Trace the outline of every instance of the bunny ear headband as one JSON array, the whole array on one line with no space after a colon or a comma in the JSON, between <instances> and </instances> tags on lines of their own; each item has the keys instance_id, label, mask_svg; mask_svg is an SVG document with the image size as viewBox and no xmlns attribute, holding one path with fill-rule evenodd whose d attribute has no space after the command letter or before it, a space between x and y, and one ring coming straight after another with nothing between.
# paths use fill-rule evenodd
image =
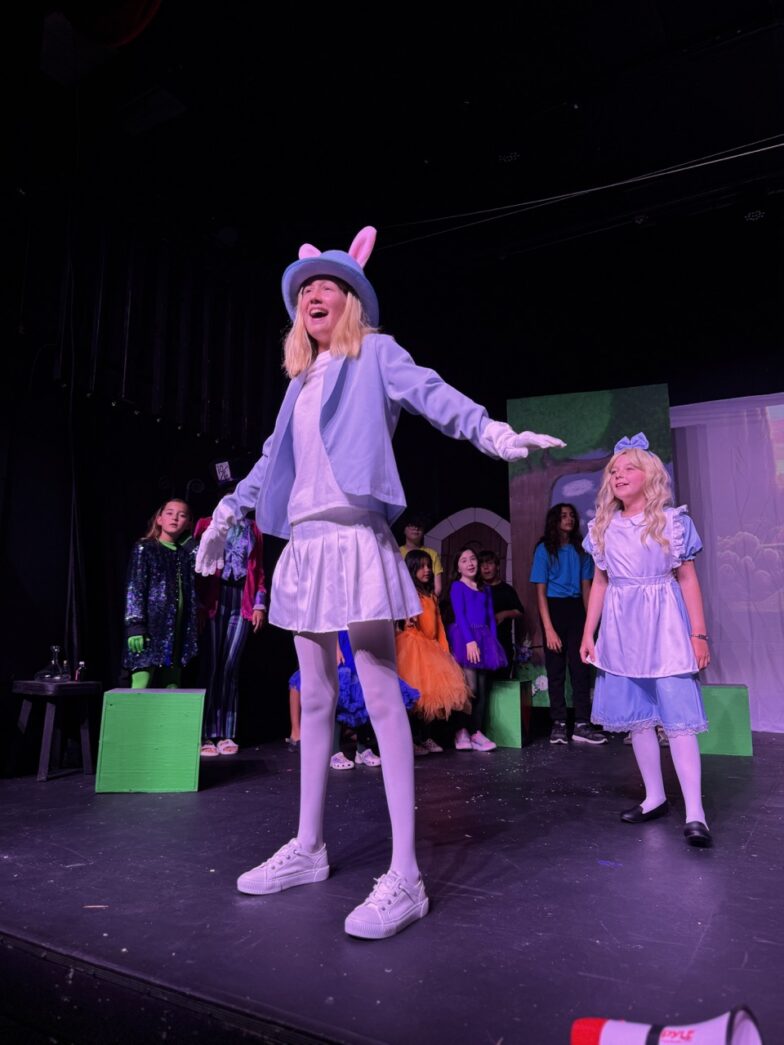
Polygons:
<instances>
[{"instance_id":1,"label":"bunny ear headband","mask_svg":"<svg viewBox=\"0 0 784 1045\"><path fill-rule=\"evenodd\" d=\"M634 449L649 450L649 443L644 433L640 432L630 438L624 437L616 443L613 453L616 454L626 450Z\"/></svg>"},{"instance_id":2,"label":"bunny ear headband","mask_svg":"<svg viewBox=\"0 0 784 1045\"><path fill-rule=\"evenodd\" d=\"M379 319L379 305L375 291L362 270L372 251L376 236L376 229L369 226L362 229L355 237L348 251L328 250L322 253L312 244L303 244L299 250L298 260L287 267L282 278L282 292L285 305L291 319L295 319L298 293L305 282L317 276L338 278L348 285L358 297L369 322L373 326L377 326Z\"/></svg>"}]
</instances>

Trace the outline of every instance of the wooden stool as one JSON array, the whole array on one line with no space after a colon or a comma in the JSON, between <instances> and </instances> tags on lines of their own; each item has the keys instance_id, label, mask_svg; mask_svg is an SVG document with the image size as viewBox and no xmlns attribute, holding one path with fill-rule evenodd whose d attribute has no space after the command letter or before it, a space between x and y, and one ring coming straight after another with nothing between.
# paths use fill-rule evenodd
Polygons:
<instances>
[{"instance_id":1,"label":"wooden stool","mask_svg":"<svg viewBox=\"0 0 784 1045\"><path fill-rule=\"evenodd\" d=\"M49 780L52 743L56 731L58 712L66 703L76 703L78 708L83 771L87 775L94 774L89 725L89 697L100 695L102 688L99 682L80 682L42 679L38 680L18 680L13 683L12 693L24 696L17 724L19 732L23 737L27 729L34 699L46 700L46 706L37 777L38 782Z\"/></svg>"}]
</instances>

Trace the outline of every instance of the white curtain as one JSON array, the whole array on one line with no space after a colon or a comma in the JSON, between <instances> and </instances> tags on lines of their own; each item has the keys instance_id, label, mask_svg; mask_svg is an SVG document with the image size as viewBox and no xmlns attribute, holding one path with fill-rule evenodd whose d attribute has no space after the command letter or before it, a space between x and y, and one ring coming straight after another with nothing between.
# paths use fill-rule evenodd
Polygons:
<instances>
[{"instance_id":1,"label":"white curtain","mask_svg":"<svg viewBox=\"0 0 784 1045\"><path fill-rule=\"evenodd\" d=\"M687 503L706 549L697 558L697 567L704 594L712 660L703 677L705 682L748 685L753 730L784 733L784 393L695 404L670 408L677 496L676 503Z\"/></svg>"}]
</instances>

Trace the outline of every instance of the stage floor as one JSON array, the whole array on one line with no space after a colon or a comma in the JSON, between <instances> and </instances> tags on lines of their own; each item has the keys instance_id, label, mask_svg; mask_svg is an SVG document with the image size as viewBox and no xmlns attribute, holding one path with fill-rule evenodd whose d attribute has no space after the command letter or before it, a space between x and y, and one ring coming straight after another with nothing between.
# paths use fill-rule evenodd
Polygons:
<instances>
[{"instance_id":1,"label":"stage floor","mask_svg":"<svg viewBox=\"0 0 784 1045\"><path fill-rule=\"evenodd\" d=\"M668 752L664 752L667 789L677 808L668 818L640 826L622 824L617 813L641 797L632 751L617 738L602 748L552 746L540 739L524 750L433 755L416 760L419 854L432 905L429 917L389 941L364 942L343 935L343 917L366 893L389 859L388 829L380 770L332 772L326 820L332 875L327 882L260 899L237 894L234 878L290 838L296 825L298 757L279 742L204 764L199 793L170 795L95 795L93 779L76 774L39 784L31 777L0 781L3 817L0 863L3 1040L17 1042L243 1041L432 1043L567 1043L573 1018L592 1015L659 1023L679 1023L712 1017L743 1002L756 1014L767 1042L779 1041L784 1027L782 861L784 849L784 735L755 734L755 758L704 758L705 807L717 842L713 850L690 849L683 840L680 796Z\"/></svg>"}]
</instances>

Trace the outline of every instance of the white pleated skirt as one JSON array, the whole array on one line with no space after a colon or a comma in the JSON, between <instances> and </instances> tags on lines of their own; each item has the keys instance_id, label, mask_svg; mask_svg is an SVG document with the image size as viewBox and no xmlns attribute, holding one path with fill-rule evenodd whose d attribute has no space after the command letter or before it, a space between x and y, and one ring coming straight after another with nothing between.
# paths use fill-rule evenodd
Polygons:
<instances>
[{"instance_id":1,"label":"white pleated skirt","mask_svg":"<svg viewBox=\"0 0 784 1045\"><path fill-rule=\"evenodd\" d=\"M421 614L422 607L411 577L385 518L379 514L357 509L338 509L334 518L307 520L293 526L290 540L280 558L273 574L269 619L272 624L293 632L323 633L347 629L349 623L378 620L397 620Z\"/></svg>"}]
</instances>

